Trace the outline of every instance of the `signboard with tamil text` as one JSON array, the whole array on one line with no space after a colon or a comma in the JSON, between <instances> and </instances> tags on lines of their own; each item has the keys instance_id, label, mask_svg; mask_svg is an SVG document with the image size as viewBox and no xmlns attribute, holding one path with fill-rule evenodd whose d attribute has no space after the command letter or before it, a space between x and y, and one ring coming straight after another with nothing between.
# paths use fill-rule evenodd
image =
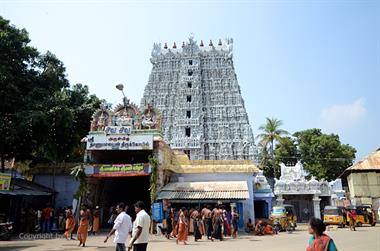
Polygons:
<instances>
[{"instance_id":1,"label":"signboard with tamil text","mask_svg":"<svg viewBox=\"0 0 380 251\"><path fill-rule=\"evenodd\" d=\"M86 149L89 150L153 150L153 135L128 135L124 134L122 135L112 134L108 135L104 134L90 134L87 138L87 145Z\"/></svg>"},{"instance_id":2,"label":"signboard with tamil text","mask_svg":"<svg viewBox=\"0 0 380 251\"><path fill-rule=\"evenodd\" d=\"M132 131L132 126L106 126L104 130L104 131L106 135L115 134L123 134L130 135Z\"/></svg>"},{"instance_id":3,"label":"signboard with tamil text","mask_svg":"<svg viewBox=\"0 0 380 251\"><path fill-rule=\"evenodd\" d=\"M85 171L87 175L98 177L115 177L138 176L146 176L150 174L150 168L149 164L145 163L140 163L136 164L99 164L89 165L85 166Z\"/></svg>"}]
</instances>

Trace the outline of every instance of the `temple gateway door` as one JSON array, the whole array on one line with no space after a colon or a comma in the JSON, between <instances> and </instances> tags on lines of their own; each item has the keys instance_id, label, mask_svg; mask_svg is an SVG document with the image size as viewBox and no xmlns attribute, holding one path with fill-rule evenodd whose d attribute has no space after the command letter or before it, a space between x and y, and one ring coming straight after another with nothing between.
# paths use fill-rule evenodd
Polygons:
<instances>
[{"instance_id":1,"label":"temple gateway door","mask_svg":"<svg viewBox=\"0 0 380 251\"><path fill-rule=\"evenodd\" d=\"M312 202L313 195L285 195L284 198L284 204L290 204L294 206L296 211L297 221L301 223L305 223L309 221L309 220L314 214L313 200Z\"/></svg>"}]
</instances>

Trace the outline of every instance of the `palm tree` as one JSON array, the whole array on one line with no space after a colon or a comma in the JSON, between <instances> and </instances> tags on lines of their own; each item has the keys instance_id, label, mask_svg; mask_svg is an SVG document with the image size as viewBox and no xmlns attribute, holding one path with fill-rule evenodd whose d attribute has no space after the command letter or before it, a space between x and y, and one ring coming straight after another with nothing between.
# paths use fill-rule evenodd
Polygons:
<instances>
[{"instance_id":1,"label":"palm tree","mask_svg":"<svg viewBox=\"0 0 380 251\"><path fill-rule=\"evenodd\" d=\"M267 151L268 151L271 157L273 165L273 169L275 169L274 158L274 147L275 143L279 141L282 137L282 136L290 134L287 131L280 128L283 124L283 122L282 121L275 118L268 118L267 116L266 120L266 124L260 126L259 129L263 132L257 136L257 139L259 139L259 144Z\"/></svg>"}]
</instances>

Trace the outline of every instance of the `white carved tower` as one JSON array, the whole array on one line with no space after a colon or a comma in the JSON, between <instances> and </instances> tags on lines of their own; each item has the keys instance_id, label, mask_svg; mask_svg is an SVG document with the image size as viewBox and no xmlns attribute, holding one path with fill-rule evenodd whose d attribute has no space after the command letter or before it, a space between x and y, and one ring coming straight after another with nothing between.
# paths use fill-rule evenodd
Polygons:
<instances>
[{"instance_id":1,"label":"white carved tower","mask_svg":"<svg viewBox=\"0 0 380 251\"><path fill-rule=\"evenodd\" d=\"M232 39L226 39L224 43L220 40L216 45L211 42L205 45L202 40L199 45L191 36L187 42L178 47L175 43L170 49L165 42L164 48L159 44L154 44L151 56L152 69L140 106L145 107L149 102L162 112L162 129L165 141L174 149L183 150L193 159L198 160L206 159L215 160L219 159L230 160L254 159L255 147L253 134L244 105L232 60Z\"/></svg>"}]
</instances>

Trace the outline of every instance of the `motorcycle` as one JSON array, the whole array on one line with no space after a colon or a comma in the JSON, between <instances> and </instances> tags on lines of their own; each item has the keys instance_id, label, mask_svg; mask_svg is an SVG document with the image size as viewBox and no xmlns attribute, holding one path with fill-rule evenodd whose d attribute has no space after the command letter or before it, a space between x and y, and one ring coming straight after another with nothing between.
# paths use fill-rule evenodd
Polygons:
<instances>
[{"instance_id":1,"label":"motorcycle","mask_svg":"<svg viewBox=\"0 0 380 251\"><path fill-rule=\"evenodd\" d=\"M0 240L5 241L7 241L11 239L11 236L13 228L13 223L11 222L8 222L4 223L0 223Z\"/></svg>"},{"instance_id":2,"label":"motorcycle","mask_svg":"<svg viewBox=\"0 0 380 251\"><path fill-rule=\"evenodd\" d=\"M275 234L278 234L281 230L281 224L279 220L275 220L273 224L273 230Z\"/></svg>"}]
</instances>

